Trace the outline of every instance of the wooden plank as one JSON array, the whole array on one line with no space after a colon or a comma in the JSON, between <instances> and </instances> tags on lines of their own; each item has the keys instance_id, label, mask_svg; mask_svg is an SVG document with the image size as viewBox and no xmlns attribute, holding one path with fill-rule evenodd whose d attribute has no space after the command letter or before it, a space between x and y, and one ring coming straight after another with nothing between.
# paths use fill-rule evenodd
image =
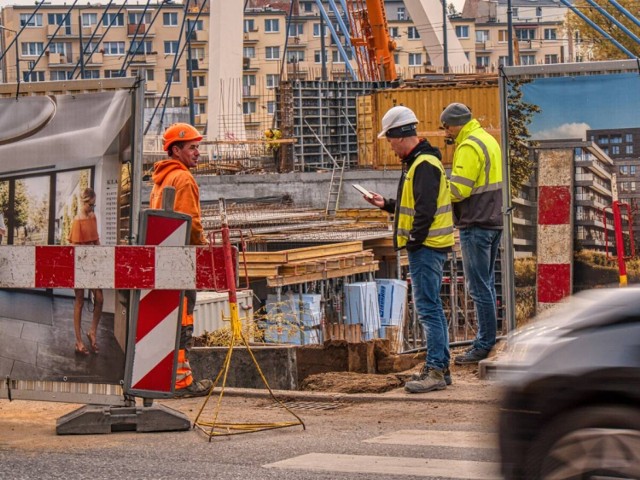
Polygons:
<instances>
[{"instance_id":1,"label":"wooden plank","mask_svg":"<svg viewBox=\"0 0 640 480\"><path fill-rule=\"evenodd\" d=\"M360 273L372 273L379 270L379 262L377 260L365 265L355 266L350 268L329 270L321 272L310 274L294 276L275 276L267 277L267 286L271 287L297 284L326 279L343 277Z\"/></svg>"},{"instance_id":2,"label":"wooden plank","mask_svg":"<svg viewBox=\"0 0 640 480\"><path fill-rule=\"evenodd\" d=\"M279 266L275 265L275 266L262 265L258 266L254 265L247 265L247 275L251 278L259 278L275 276L280 275ZM244 268L240 267L240 275L244 277Z\"/></svg>"},{"instance_id":3,"label":"wooden plank","mask_svg":"<svg viewBox=\"0 0 640 480\"><path fill-rule=\"evenodd\" d=\"M280 251L276 252L245 252L246 263L249 264L274 263L282 264L287 262L287 257L286 252ZM242 255L240 257L242 260Z\"/></svg>"},{"instance_id":4,"label":"wooden plank","mask_svg":"<svg viewBox=\"0 0 640 480\"><path fill-rule=\"evenodd\" d=\"M288 262L331 256L344 254L362 251L363 247L363 241L355 241L353 242L346 242L294 249L287 250L286 253Z\"/></svg>"}]
</instances>

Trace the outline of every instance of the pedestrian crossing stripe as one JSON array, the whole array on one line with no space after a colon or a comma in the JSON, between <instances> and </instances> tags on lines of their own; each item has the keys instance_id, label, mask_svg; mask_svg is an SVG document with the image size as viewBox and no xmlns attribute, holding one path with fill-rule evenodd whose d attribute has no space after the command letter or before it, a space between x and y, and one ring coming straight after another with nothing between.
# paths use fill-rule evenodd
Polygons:
<instances>
[{"instance_id":1,"label":"pedestrian crossing stripe","mask_svg":"<svg viewBox=\"0 0 640 480\"><path fill-rule=\"evenodd\" d=\"M498 449L498 439L496 434L483 432L457 431L415 430L402 430L363 441L366 443L403 445L468 448L493 449Z\"/></svg>"},{"instance_id":2,"label":"pedestrian crossing stripe","mask_svg":"<svg viewBox=\"0 0 640 480\"><path fill-rule=\"evenodd\" d=\"M409 475L417 477L443 477L452 479L471 480L500 480L499 463L460 460L421 458L338 454L318 453L310 453L281 461L265 465L264 468L293 469L311 471L351 473L361 473L385 475Z\"/></svg>"}]
</instances>

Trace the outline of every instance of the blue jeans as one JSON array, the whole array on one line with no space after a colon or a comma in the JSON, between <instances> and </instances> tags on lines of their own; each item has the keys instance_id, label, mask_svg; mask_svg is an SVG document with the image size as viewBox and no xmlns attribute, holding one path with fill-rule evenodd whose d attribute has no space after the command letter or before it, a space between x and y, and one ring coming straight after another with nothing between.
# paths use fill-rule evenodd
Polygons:
<instances>
[{"instance_id":1,"label":"blue jeans","mask_svg":"<svg viewBox=\"0 0 640 480\"><path fill-rule=\"evenodd\" d=\"M495 287L495 263L498 253L502 234L502 230L494 230L477 227L460 228L460 241L462 252L463 267L467 286L471 297L475 305L478 329L473 346L479 349L489 350L496 344L497 316L497 301Z\"/></svg>"},{"instance_id":2,"label":"blue jeans","mask_svg":"<svg viewBox=\"0 0 640 480\"><path fill-rule=\"evenodd\" d=\"M448 254L423 247L414 252L408 252L408 256L414 302L419 321L426 331L427 345L426 367L443 370L448 367L450 359L448 325L443 309L440 294L444 264Z\"/></svg>"}]
</instances>

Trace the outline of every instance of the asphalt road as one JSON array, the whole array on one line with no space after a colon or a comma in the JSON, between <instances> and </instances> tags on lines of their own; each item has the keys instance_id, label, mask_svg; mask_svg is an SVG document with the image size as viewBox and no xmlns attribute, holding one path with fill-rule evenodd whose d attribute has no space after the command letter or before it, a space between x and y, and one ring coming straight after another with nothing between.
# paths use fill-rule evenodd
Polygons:
<instances>
[{"instance_id":1,"label":"asphalt road","mask_svg":"<svg viewBox=\"0 0 640 480\"><path fill-rule=\"evenodd\" d=\"M111 479L115 478L138 479L297 479L425 479L434 478L485 479L500 478L497 472L498 453L495 445L496 405L487 402L463 403L429 400L429 394L423 394L424 401L379 401L356 403L341 400L336 404L320 401L305 403L299 400L295 410L306 423L305 431L299 426L269 431L209 439L199 431L148 433L123 432L100 435L56 436L55 420L79 406L69 404L0 400L0 478L4 480L19 479ZM292 418L267 399L224 396L218 422L273 422L286 421ZM162 402L194 419L203 403L203 399L182 399ZM201 418L208 421L213 420L216 399L210 399Z\"/></svg>"}]
</instances>

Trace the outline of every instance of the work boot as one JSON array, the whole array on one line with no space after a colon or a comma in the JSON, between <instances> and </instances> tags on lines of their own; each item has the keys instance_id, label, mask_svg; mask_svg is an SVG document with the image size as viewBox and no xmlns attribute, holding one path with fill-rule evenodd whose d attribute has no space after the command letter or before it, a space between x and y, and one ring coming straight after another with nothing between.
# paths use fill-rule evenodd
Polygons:
<instances>
[{"instance_id":1,"label":"work boot","mask_svg":"<svg viewBox=\"0 0 640 480\"><path fill-rule=\"evenodd\" d=\"M212 381L208 379L204 379L200 381L194 381L187 387L175 390L174 396L180 398L184 398L204 396L208 394L213 385Z\"/></svg>"},{"instance_id":2,"label":"work boot","mask_svg":"<svg viewBox=\"0 0 640 480\"><path fill-rule=\"evenodd\" d=\"M475 364L484 359L488 357L490 350L474 348L462 355L456 357L454 362L456 365Z\"/></svg>"},{"instance_id":3,"label":"work boot","mask_svg":"<svg viewBox=\"0 0 640 480\"><path fill-rule=\"evenodd\" d=\"M429 368L424 364L419 372L412 374L411 380L414 381L421 380L425 379L428 374ZM452 380L451 373L449 367L446 367L443 371L443 373L446 385L448 386L452 385Z\"/></svg>"},{"instance_id":4,"label":"work boot","mask_svg":"<svg viewBox=\"0 0 640 480\"><path fill-rule=\"evenodd\" d=\"M442 390L446 388L446 384L443 371L438 369L430 368L425 378L421 380L416 380L405 383L405 390L410 393L424 393L436 390Z\"/></svg>"}]
</instances>

